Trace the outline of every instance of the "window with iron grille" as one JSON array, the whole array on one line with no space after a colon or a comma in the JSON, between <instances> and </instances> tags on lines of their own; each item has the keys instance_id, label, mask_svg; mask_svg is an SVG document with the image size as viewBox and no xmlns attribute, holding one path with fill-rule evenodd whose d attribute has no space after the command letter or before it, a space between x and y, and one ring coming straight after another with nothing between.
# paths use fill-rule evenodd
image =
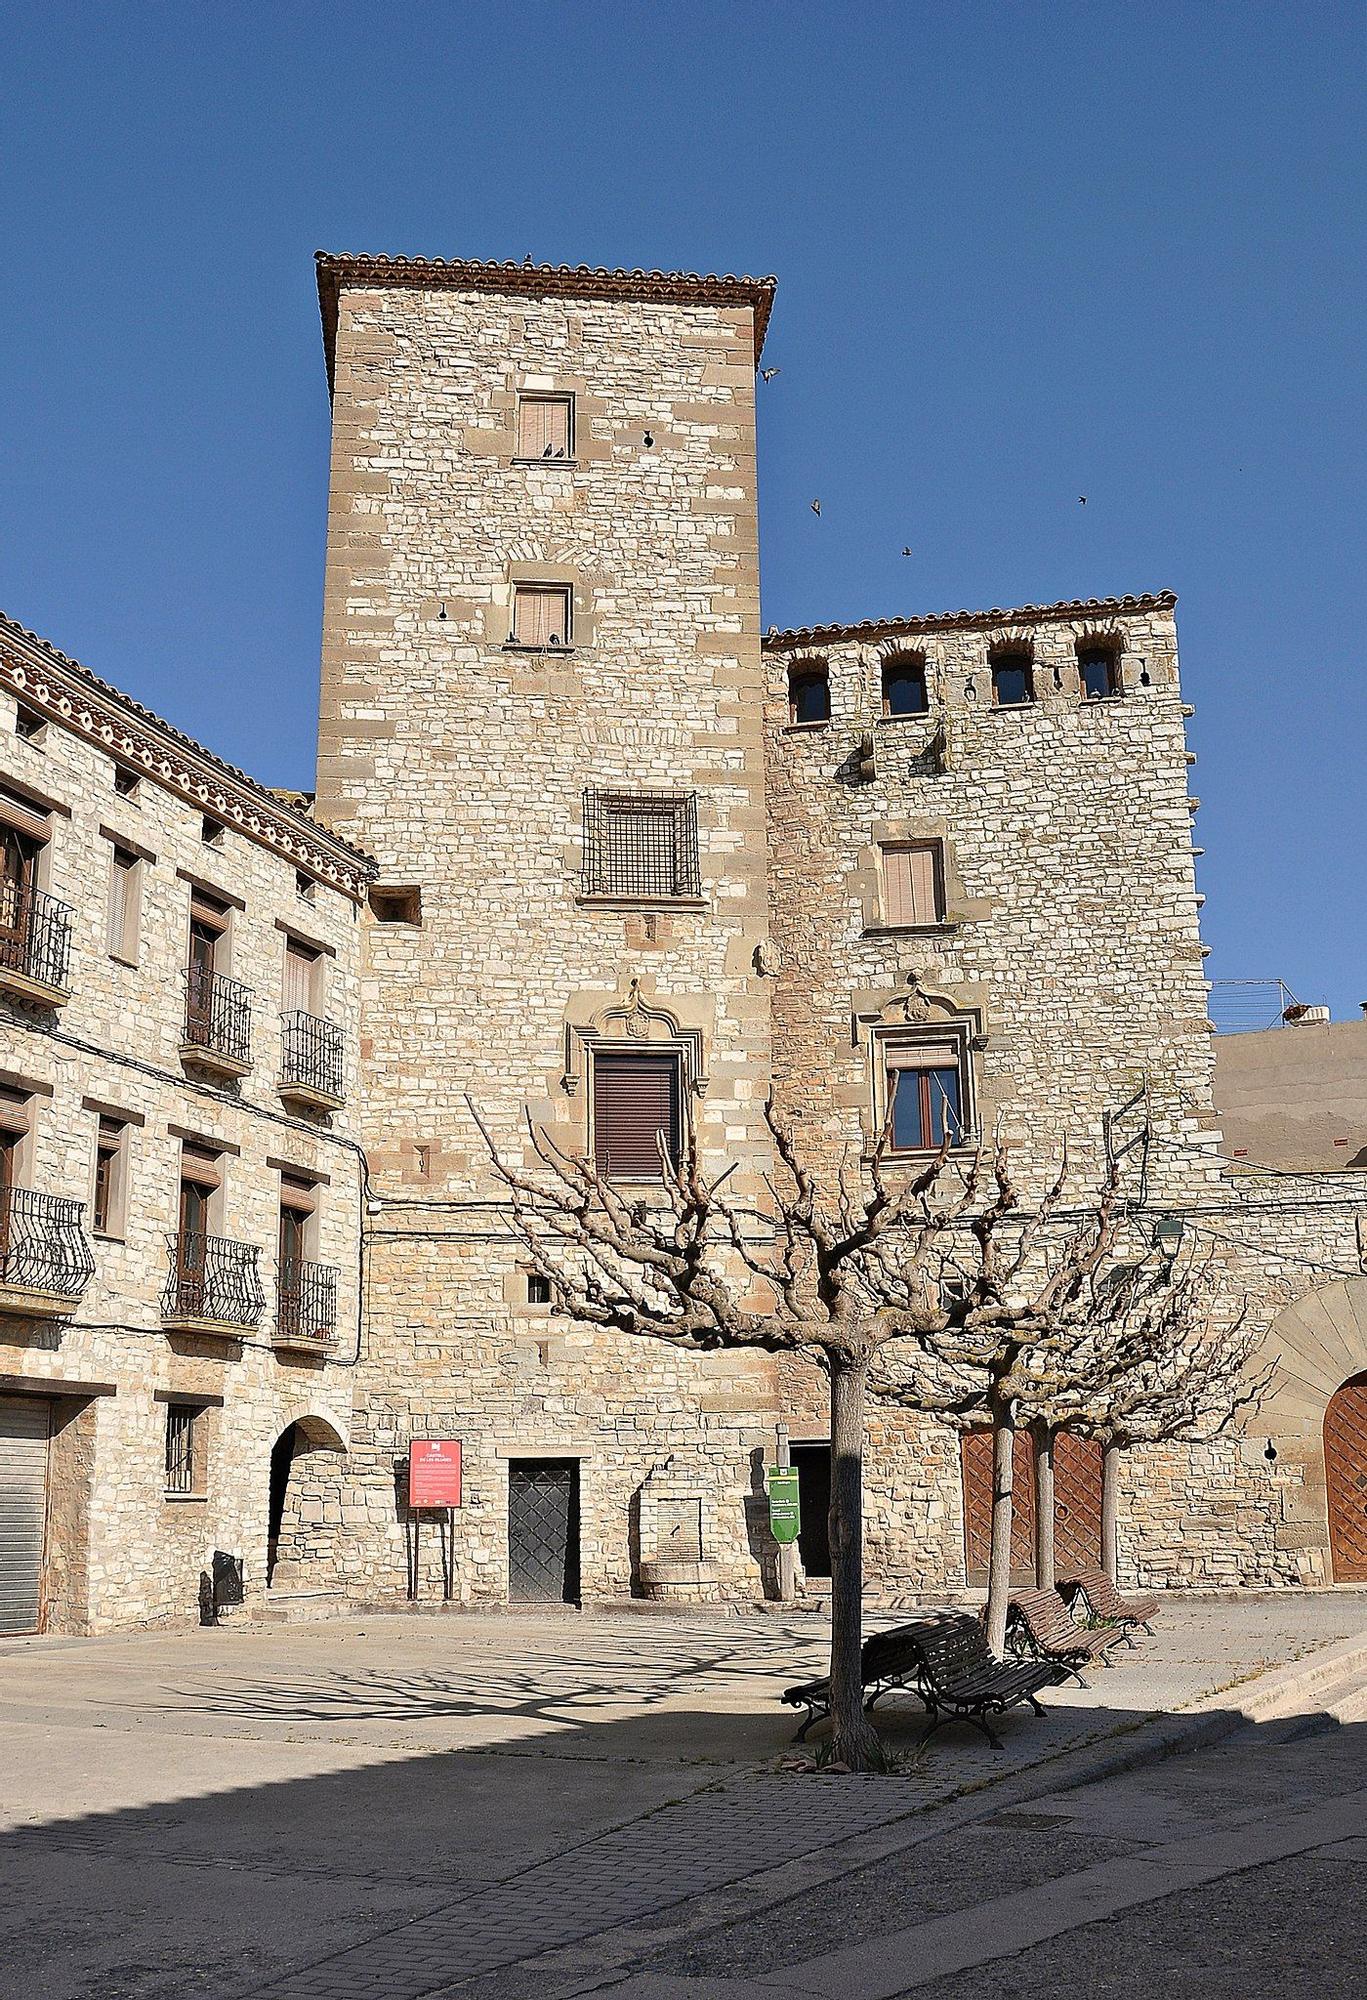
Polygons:
<instances>
[{"instance_id":1,"label":"window with iron grille","mask_svg":"<svg viewBox=\"0 0 1367 2000\"><path fill-rule=\"evenodd\" d=\"M165 1445L165 1489L168 1493L189 1494L196 1491L196 1419L199 1411L192 1405L169 1403L167 1407Z\"/></svg>"},{"instance_id":2,"label":"window with iron grille","mask_svg":"<svg viewBox=\"0 0 1367 2000\"><path fill-rule=\"evenodd\" d=\"M661 1144L670 1162L679 1162L682 1138L682 1061L675 1050L638 1051L603 1049L594 1051L592 1096L594 1157L599 1173L617 1179L659 1179L662 1173Z\"/></svg>"},{"instance_id":3,"label":"window with iron grille","mask_svg":"<svg viewBox=\"0 0 1367 2000\"><path fill-rule=\"evenodd\" d=\"M570 396L530 395L519 398L518 418L517 458L529 460L567 460L573 456L573 400Z\"/></svg>"},{"instance_id":4,"label":"window with iron grille","mask_svg":"<svg viewBox=\"0 0 1367 2000\"><path fill-rule=\"evenodd\" d=\"M584 893L592 895L650 898L698 897L701 893L698 852L696 795L647 792L623 793L587 789L584 795Z\"/></svg>"}]
</instances>

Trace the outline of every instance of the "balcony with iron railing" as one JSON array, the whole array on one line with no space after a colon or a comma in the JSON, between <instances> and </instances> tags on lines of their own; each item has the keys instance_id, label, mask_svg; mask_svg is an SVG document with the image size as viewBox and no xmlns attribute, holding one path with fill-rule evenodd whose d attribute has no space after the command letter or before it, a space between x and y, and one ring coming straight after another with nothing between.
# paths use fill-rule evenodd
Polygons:
<instances>
[{"instance_id":1,"label":"balcony with iron railing","mask_svg":"<svg viewBox=\"0 0 1367 2000\"><path fill-rule=\"evenodd\" d=\"M70 994L70 954L73 914L70 906L44 893L6 879L0 887L0 988L19 997L51 1006L60 1005Z\"/></svg>"},{"instance_id":2,"label":"balcony with iron railing","mask_svg":"<svg viewBox=\"0 0 1367 2000\"><path fill-rule=\"evenodd\" d=\"M302 1011L289 1011L281 1016L282 1044L280 1096L325 1112L340 1109L344 1103L343 1036L337 1025Z\"/></svg>"},{"instance_id":3,"label":"balcony with iron railing","mask_svg":"<svg viewBox=\"0 0 1367 2000\"><path fill-rule=\"evenodd\" d=\"M183 1232L168 1239L170 1268L162 1299L163 1324L172 1329L227 1333L258 1324L266 1305L259 1273L259 1249L255 1246L194 1232Z\"/></svg>"},{"instance_id":4,"label":"balcony with iron railing","mask_svg":"<svg viewBox=\"0 0 1367 2000\"><path fill-rule=\"evenodd\" d=\"M197 965L186 969L186 1004L181 1059L185 1063L223 1077L242 1077L251 1070L251 993L247 986Z\"/></svg>"},{"instance_id":5,"label":"balcony with iron railing","mask_svg":"<svg viewBox=\"0 0 1367 2000\"><path fill-rule=\"evenodd\" d=\"M22 1315L66 1316L74 1312L95 1270L93 1251L83 1225L84 1203L12 1186L0 1190L0 1312Z\"/></svg>"},{"instance_id":6,"label":"balcony with iron railing","mask_svg":"<svg viewBox=\"0 0 1367 2000\"><path fill-rule=\"evenodd\" d=\"M337 1338L337 1295L338 1273L336 1268L303 1261L282 1266L279 1281L275 1343L278 1347L323 1351L335 1346Z\"/></svg>"}]
</instances>

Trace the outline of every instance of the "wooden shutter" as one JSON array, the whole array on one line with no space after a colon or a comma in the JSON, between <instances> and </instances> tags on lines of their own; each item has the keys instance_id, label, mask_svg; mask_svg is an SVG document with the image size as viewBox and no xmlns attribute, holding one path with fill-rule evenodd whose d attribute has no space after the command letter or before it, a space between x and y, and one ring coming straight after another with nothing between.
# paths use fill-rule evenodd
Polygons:
<instances>
[{"instance_id":1,"label":"wooden shutter","mask_svg":"<svg viewBox=\"0 0 1367 2000\"><path fill-rule=\"evenodd\" d=\"M548 646L553 635L560 646L569 644L569 591L563 588L517 588L515 595L514 637L519 644L530 646Z\"/></svg>"},{"instance_id":2,"label":"wooden shutter","mask_svg":"<svg viewBox=\"0 0 1367 2000\"><path fill-rule=\"evenodd\" d=\"M594 1158L599 1172L619 1178L657 1178L661 1171L658 1136L662 1132L669 1155L677 1160L679 1147L679 1061L673 1054L596 1053L593 1063Z\"/></svg>"},{"instance_id":3,"label":"wooden shutter","mask_svg":"<svg viewBox=\"0 0 1367 2000\"><path fill-rule=\"evenodd\" d=\"M287 943L285 960L283 994L283 1011L313 1015L317 1012L314 1002L314 981L318 954L307 946L291 940Z\"/></svg>"},{"instance_id":4,"label":"wooden shutter","mask_svg":"<svg viewBox=\"0 0 1367 2000\"><path fill-rule=\"evenodd\" d=\"M917 846L884 848L883 852L886 914L889 926L931 925L939 921L938 850L932 843Z\"/></svg>"},{"instance_id":5,"label":"wooden shutter","mask_svg":"<svg viewBox=\"0 0 1367 2000\"><path fill-rule=\"evenodd\" d=\"M569 401L565 398L531 397L522 399L519 406L518 456L522 458L539 458L544 456L568 458L570 447Z\"/></svg>"},{"instance_id":6,"label":"wooden shutter","mask_svg":"<svg viewBox=\"0 0 1367 2000\"><path fill-rule=\"evenodd\" d=\"M131 851L115 846L112 850L109 898L107 947L110 954L129 961L137 959L140 906L140 873L138 857Z\"/></svg>"}]
</instances>

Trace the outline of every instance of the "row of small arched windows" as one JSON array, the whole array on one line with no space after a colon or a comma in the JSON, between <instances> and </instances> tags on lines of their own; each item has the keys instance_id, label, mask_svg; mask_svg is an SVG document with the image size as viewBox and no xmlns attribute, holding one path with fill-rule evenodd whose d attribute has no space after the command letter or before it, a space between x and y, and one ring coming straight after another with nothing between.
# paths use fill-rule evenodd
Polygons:
<instances>
[{"instance_id":1,"label":"row of small arched windows","mask_svg":"<svg viewBox=\"0 0 1367 2000\"><path fill-rule=\"evenodd\" d=\"M881 667L882 714L888 718L913 717L929 713L926 663L918 654L886 658ZM789 720L793 726L819 725L830 721L830 683L825 661L801 661L789 669ZM1034 658L1030 652L994 652L990 659L992 706L999 707L1026 706L1036 699ZM1077 648L1079 686L1084 701L1108 700L1122 692L1118 651L1114 647L1091 645Z\"/></svg>"}]
</instances>

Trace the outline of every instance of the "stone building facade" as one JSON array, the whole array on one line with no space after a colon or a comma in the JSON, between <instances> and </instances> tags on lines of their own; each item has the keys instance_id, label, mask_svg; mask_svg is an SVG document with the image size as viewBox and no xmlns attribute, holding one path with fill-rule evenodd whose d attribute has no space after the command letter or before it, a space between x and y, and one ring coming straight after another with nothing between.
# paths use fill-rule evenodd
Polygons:
<instances>
[{"instance_id":1,"label":"stone building facade","mask_svg":"<svg viewBox=\"0 0 1367 2000\"><path fill-rule=\"evenodd\" d=\"M734 1164L736 1194L757 1193L769 1161L762 1109L771 1091L820 1167L856 1159L890 1114L901 1155L1003 1129L1027 1190L1043 1188L1066 1136L1080 1178L1125 1158L1139 1255L1164 1215L1209 1250L1286 1360L1273 1399L1244 1435L1127 1456L1120 1540L1125 1575L1173 1584L1347 1580L1342 1510L1325 1441L1367 1359L1361 1203L1351 1175L1285 1178L1224 1154L1215 1108L1173 597L1163 594L761 633L753 389L773 281L383 258L319 257L319 288L334 413L316 807L264 793L13 627L4 636L14 795L56 813L40 886L76 907L70 997L1 993L7 1087L39 1106L23 1163L29 1184L89 1204L101 1120L134 1116L139 1195L123 1242L98 1240L75 1308L5 1296L0 1411L37 1394L52 1415L44 1617L61 1627L183 1616L216 1551L243 1559L248 1603L668 1599L748 1601L778 1588L763 1473L786 1426L805 1488L804 1584L820 1588L826 1411L814 1372L757 1355L703 1357L592 1332L553 1315L520 1257L473 1112L507 1158L528 1159L527 1118L627 1183L651 1179L656 1131L695 1127L706 1169ZM887 1594L944 1595L975 1581L972 1479L949 1431L876 1418L867 1467L869 1576ZM222 1161L214 1229L260 1252L261 1309L250 1327L166 1326L166 1251L187 1149ZM257 992L251 1069L209 1075L184 1057L186 932L204 890L229 912L231 976ZM343 1077L310 1106L280 1095L281 1005L302 993L342 1037ZM282 1344L276 1268L301 1252L337 1274L331 1339ZM142 867L144 957L130 968L107 945L114 846ZM451 1513L408 1505L412 1445L460 1442L462 1498ZM166 1499L171 1400L199 1407L201 1494ZM279 1213L285 1184L312 1209L287 1242ZM326 958L305 990L290 936ZM135 798L114 784L123 764L141 769Z\"/></svg>"},{"instance_id":2,"label":"stone building facade","mask_svg":"<svg viewBox=\"0 0 1367 2000\"><path fill-rule=\"evenodd\" d=\"M341 1453L349 1438L356 1349L363 1160L356 1137L360 916L371 864L292 802L268 793L8 620L0 624L0 1402L0 1612L4 1629L78 1631L194 1616L266 1581L268 1539L287 1563L320 1500L304 1498L315 1457Z\"/></svg>"}]
</instances>

